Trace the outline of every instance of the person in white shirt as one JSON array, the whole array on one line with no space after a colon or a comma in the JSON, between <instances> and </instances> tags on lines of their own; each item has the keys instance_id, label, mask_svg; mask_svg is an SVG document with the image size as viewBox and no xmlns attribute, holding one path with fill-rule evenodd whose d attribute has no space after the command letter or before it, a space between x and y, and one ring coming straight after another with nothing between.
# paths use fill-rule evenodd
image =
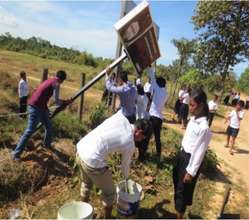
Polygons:
<instances>
[{"instance_id":1,"label":"person in white shirt","mask_svg":"<svg viewBox=\"0 0 249 220\"><path fill-rule=\"evenodd\" d=\"M141 119L137 120L133 126L124 115L119 110L118 112L106 120L80 140L77 144L77 148L76 159L80 169L82 181L81 190L82 201L88 201L91 188L94 184L102 190L102 199L105 209L105 218L110 218L113 204L115 199L116 193L115 187L112 178L112 172L108 169L107 162L108 156L116 152L121 153L122 157L121 170L125 179L128 178L130 163L135 149L134 144L135 141L142 141L150 132L150 125L149 120Z\"/></svg>"},{"instance_id":2,"label":"person in white shirt","mask_svg":"<svg viewBox=\"0 0 249 220\"><path fill-rule=\"evenodd\" d=\"M211 127L213 119L215 114L218 109L218 95L214 95L214 97L212 101L211 99L208 103L209 109L209 118L208 116L209 127Z\"/></svg>"},{"instance_id":3,"label":"person in white shirt","mask_svg":"<svg viewBox=\"0 0 249 220\"><path fill-rule=\"evenodd\" d=\"M148 119L149 117L149 111L148 113L147 108L149 101L149 100L147 96L144 92L143 86L141 85L137 85L137 94L136 111L136 119L144 119L142 118Z\"/></svg>"},{"instance_id":4,"label":"person in white shirt","mask_svg":"<svg viewBox=\"0 0 249 220\"><path fill-rule=\"evenodd\" d=\"M204 91L200 89L196 89L191 92L189 110L192 115L186 129L184 136L182 140L182 144L181 151L178 153L173 170L174 196L176 213L178 219L183 219L186 207L192 205L192 202L195 185L200 172L200 167L208 147L211 137L211 132L209 128L207 119L209 110L208 109L207 101L207 97Z\"/></svg>"},{"instance_id":5,"label":"person in white shirt","mask_svg":"<svg viewBox=\"0 0 249 220\"><path fill-rule=\"evenodd\" d=\"M177 116L178 120L178 122L179 124L181 120L180 119L180 110L182 102L182 96L185 92L186 90L186 86L184 85L182 85L180 90L179 90L177 102L176 100L174 108L175 116Z\"/></svg>"},{"instance_id":6,"label":"person in white shirt","mask_svg":"<svg viewBox=\"0 0 249 220\"><path fill-rule=\"evenodd\" d=\"M227 142L225 146L225 147L229 147L230 138L231 136L231 143L230 150L230 154L233 155L233 150L236 138L239 132L240 125L240 121L243 119L244 113L243 109L245 104L244 101L240 100L241 101L238 101L235 107L235 108L236 109L231 112L230 113L228 117L227 117L225 122L229 121L229 125L227 129Z\"/></svg>"},{"instance_id":7,"label":"person in white shirt","mask_svg":"<svg viewBox=\"0 0 249 220\"><path fill-rule=\"evenodd\" d=\"M161 150L161 145L160 134L162 126L163 119L163 115L162 112L167 99L166 80L162 77L156 77L153 68L149 67L151 68L148 68L148 73L149 77L151 80L151 84L153 93L151 105L149 110L151 125L152 123L152 130L154 134L155 138L156 145L157 157L158 165L160 164ZM143 145L143 149L139 152L139 160L142 161L144 160L145 154L148 147L149 141L151 135L144 141Z\"/></svg>"},{"instance_id":8,"label":"person in white shirt","mask_svg":"<svg viewBox=\"0 0 249 220\"><path fill-rule=\"evenodd\" d=\"M22 71L20 73L20 80L18 86L19 103L19 113L25 113L27 110L27 100L29 92L28 85L26 77L26 72ZM25 115L21 115L19 116L25 118Z\"/></svg>"},{"instance_id":9,"label":"person in white shirt","mask_svg":"<svg viewBox=\"0 0 249 220\"><path fill-rule=\"evenodd\" d=\"M185 129L188 121L189 105L190 96L191 88L188 88L186 91L181 94L180 99L181 101L182 99L182 102L180 108L180 114L181 128L184 129Z\"/></svg>"}]
</instances>

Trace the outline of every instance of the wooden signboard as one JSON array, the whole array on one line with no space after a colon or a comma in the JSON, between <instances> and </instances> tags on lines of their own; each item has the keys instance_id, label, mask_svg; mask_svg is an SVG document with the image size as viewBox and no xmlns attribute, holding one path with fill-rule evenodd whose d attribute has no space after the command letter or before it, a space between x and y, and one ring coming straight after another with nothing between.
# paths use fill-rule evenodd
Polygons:
<instances>
[{"instance_id":1,"label":"wooden signboard","mask_svg":"<svg viewBox=\"0 0 249 220\"><path fill-rule=\"evenodd\" d=\"M149 2L143 1L115 24L115 28L127 52L129 57L134 64L136 69L139 74L146 68L160 57L160 52L155 31L155 27L152 20L149 8Z\"/></svg>"}]
</instances>

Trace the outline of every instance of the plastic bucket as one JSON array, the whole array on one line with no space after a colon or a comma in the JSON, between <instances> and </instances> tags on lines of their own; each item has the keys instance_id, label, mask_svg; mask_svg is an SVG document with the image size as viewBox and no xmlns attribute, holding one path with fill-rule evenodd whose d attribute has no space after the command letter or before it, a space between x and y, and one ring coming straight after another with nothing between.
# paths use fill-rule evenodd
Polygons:
<instances>
[{"instance_id":1,"label":"plastic bucket","mask_svg":"<svg viewBox=\"0 0 249 220\"><path fill-rule=\"evenodd\" d=\"M117 189L117 205L118 213L122 215L127 216L135 215L139 207L140 200L142 192L142 186L139 184L131 180L128 180L127 184L128 186L128 191L130 192L126 192L126 185L125 181L122 181L118 184Z\"/></svg>"},{"instance_id":2,"label":"plastic bucket","mask_svg":"<svg viewBox=\"0 0 249 220\"><path fill-rule=\"evenodd\" d=\"M74 202L67 203L62 206L58 211L58 214L57 219L60 220L79 219L92 219L93 215L93 208L90 204L83 202L78 201L74 201Z\"/></svg>"}]
</instances>

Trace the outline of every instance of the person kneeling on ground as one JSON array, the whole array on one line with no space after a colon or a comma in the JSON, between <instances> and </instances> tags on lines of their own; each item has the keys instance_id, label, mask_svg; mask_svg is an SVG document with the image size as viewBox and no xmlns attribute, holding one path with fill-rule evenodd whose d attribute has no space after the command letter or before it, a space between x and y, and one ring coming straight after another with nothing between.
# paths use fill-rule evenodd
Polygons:
<instances>
[{"instance_id":1,"label":"person kneeling on ground","mask_svg":"<svg viewBox=\"0 0 249 220\"><path fill-rule=\"evenodd\" d=\"M138 119L133 126L124 115L120 111L115 114L106 120L96 128L89 133L78 142L77 145L76 161L79 166L82 180L81 189L81 196L83 201L88 202L91 188L92 188L93 184L97 187L102 190L102 199L105 209L104 218L110 218L114 201L115 201L116 193L115 187L112 178L112 173L108 168L106 159L107 160L108 155L117 152L121 153L122 157L122 161L121 168L124 178L127 179L131 160L135 149L134 144L135 141L140 141L147 137L150 132L151 127L149 121L144 119Z\"/></svg>"},{"instance_id":2,"label":"person kneeling on ground","mask_svg":"<svg viewBox=\"0 0 249 220\"><path fill-rule=\"evenodd\" d=\"M192 115L186 129L182 142L181 150L177 155L173 170L174 196L175 203L175 207L177 214L177 219L182 219L186 210L186 207L192 205L192 201L194 190L200 171L200 167L208 147L211 137L211 132L209 128L207 119L209 112L207 102L207 97L205 93L200 89L196 89L191 92L189 110Z\"/></svg>"}]
</instances>

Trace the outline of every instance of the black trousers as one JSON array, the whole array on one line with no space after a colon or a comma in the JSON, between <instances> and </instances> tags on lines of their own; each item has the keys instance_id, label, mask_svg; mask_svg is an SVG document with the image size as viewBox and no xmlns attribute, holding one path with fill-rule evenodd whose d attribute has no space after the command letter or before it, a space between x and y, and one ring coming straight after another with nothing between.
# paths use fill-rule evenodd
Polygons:
<instances>
[{"instance_id":1,"label":"black trousers","mask_svg":"<svg viewBox=\"0 0 249 220\"><path fill-rule=\"evenodd\" d=\"M212 123L215 113L213 112L209 112L208 120L209 126L210 128L212 124Z\"/></svg>"},{"instance_id":2,"label":"black trousers","mask_svg":"<svg viewBox=\"0 0 249 220\"><path fill-rule=\"evenodd\" d=\"M24 97L20 97L19 108L19 113L25 113L27 110L27 96L22 96ZM21 115L21 117L25 117L25 115Z\"/></svg>"},{"instance_id":3,"label":"black trousers","mask_svg":"<svg viewBox=\"0 0 249 220\"><path fill-rule=\"evenodd\" d=\"M146 152L147 151L149 142L153 132L155 137L156 147L157 155L160 156L161 154L161 144L160 135L162 127L162 119L159 118L154 116L151 116L150 119L150 121L152 125L152 131L148 136L147 138L140 142L136 142L136 146L138 147L139 153L139 159L142 160L143 160Z\"/></svg>"},{"instance_id":4,"label":"black trousers","mask_svg":"<svg viewBox=\"0 0 249 220\"><path fill-rule=\"evenodd\" d=\"M176 159L173 170L173 175L174 191L175 209L180 213L184 213L188 205L192 205L193 196L196 183L199 175L199 170L197 173L190 183L185 183L184 184L183 179L186 173L186 169L189 163L190 158L191 154L187 153L183 150L177 154Z\"/></svg>"},{"instance_id":5,"label":"black trousers","mask_svg":"<svg viewBox=\"0 0 249 220\"><path fill-rule=\"evenodd\" d=\"M186 104L182 103L180 107L180 119L183 120L183 123L185 127L187 124L187 120L189 111L189 107L188 104Z\"/></svg>"}]
</instances>

